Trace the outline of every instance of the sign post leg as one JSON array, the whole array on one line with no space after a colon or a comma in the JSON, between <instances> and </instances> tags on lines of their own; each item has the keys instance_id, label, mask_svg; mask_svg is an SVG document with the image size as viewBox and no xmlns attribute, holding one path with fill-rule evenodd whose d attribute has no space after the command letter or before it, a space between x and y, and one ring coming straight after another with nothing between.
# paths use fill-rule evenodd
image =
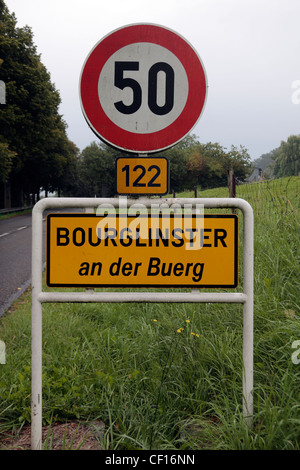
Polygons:
<instances>
[{"instance_id":1,"label":"sign post leg","mask_svg":"<svg viewBox=\"0 0 300 470\"><path fill-rule=\"evenodd\" d=\"M244 250L243 265L244 293L246 294L246 299L243 305L243 415L247 424L252 428L253 410L253 349L254 297L253 291L254 259L254 220L252 208L246 207L244 215L244 243L243 252Z\"/></svg>"},{"instance_id":2,"label":"sign post leg","mask_svg":"<svg viewBox=\"0 0 300 470\"><path fill-rule=\"evenodd\" d=\"M32 356L31 365L31 375L32 379L31 388L31 450L41 450L42 446L42 305L38 298L39 294L42 290L42 211L35 206L32 212L32 301L31 324L32 337L31 340L31 352Z\"/></svg>"},{"instance_id":3,"label":"sign post leg","mask_svg":"<svg viewBox=\"0 0 300 470\"><path fill-rule=\"evenodd\" d=\"M243 372L243 415L248 426L252 429L253 405L253 309L250 301L246 301L243 307L243 361L244 365Z\"/></svg>"},{"instance_id":4,"label":"sign post leg","mask_svg":"<svg viewBox=\"0 0 300 470\"><path fill-rule=\"evenodd\" d=\"M42 304L37 300L32 300L32 375L31 398L31 450L41 450L42 442L42 332Z\"/></svg>"}]
</instances>

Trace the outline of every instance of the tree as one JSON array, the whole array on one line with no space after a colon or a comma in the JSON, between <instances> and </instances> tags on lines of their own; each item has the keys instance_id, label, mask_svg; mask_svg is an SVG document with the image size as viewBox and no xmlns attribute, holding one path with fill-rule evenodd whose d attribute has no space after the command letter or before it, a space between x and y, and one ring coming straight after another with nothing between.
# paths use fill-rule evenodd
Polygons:
<instances>
[{"instance_id":1,"label":"tree","mask_svg":"<svg viewBox=\"0 0 300 470\"><path fill-rule=\"evenodd\" d=\"M194 184L198 184L203 188L209 188L227 185L229 173L232 170L237 178L244 179L251 166L249 152L243 147L241 145L239 149L234 146L232 146L229 152L218 143L210 143L204 144L198 143L193 149L188 162L188 169Z\"/></svg>"},{"instance_id":2,"label":"tree","mask_svg":"<svg viewBox=\"0 0 300 470\"><path fill-rule=\"evenodd\" d=\"M8 144L0 142L0 180L2 183L6 183L8 181L13 162L13 159L15 155L9 148Z\"/></svg>"},{"instance_id":3,"label":"tree","mask_svg":"<svg viewBox=\"0 0 300 470\"><path fill-rule=\"evenodd\" d=\"M286 141L288 142L282 141L280 146L276 152L274 156L274 176L277 177L290 176L295 175L299 175L300 171L300 135L291 135Z\"/></svg>"},{"instance_id":4,"label":"tree","mask_svg":"<svg viewBox=\"0 0 300 470\"><path fill-rule=\"evenodd\" d=\"M10 174L11 185L18 194L17 205L22 204L22 193L38 194L41 188L54 188L62 184L62 177L69 163L69 145L66 133L66 125L59 113L60 98L59 94L51 80L50 75L41 61L33 41L33 35L29 25L18 29L15 14L10 14L3 0L0 0L0 77L6 84L6 104L0 107L0 141L9 145L10 151L14 153L14 164Z\"/></svg>"},{"instance_id":5,"label":"tree","mask_svg":"<svg viewBox=\"0 0 300 470\"><path fill-rule=\"evenodd\" d=\"M64 129L58 127L54 129L49 133L49 148L47 156L41 169L39 182L41 186L45 191L47 196L48 191L57 191L59 196L63 192L68 192L70 196L72 195L76 195L77 190L76 167L79 150L74 143L66 139Z\"/></svg>"},{"instance_id":6,"label":"tree","mask_svg":"<svg viewBox=\"0 0 300 470\"><path fill-rule=\"evenodd\" d=\"M194 148L188 162L188 169L194 184L195 185L199 185L204 188L207 188L215 186L222 185L223 168L221 159L225 155L222 147L218 144L209 143L205 144L198 143Z\"/></svg>"},{"instance_id":7,"label":"tree","mask_svg":"<svg viewBox=\"0 0 300 470\"><path fill-rule=\"evenodd\" d=\"M224 167L227 172L232 169L236 177L242 180L245 179L250 170L252 166L251 159L247 149L243 146L237 147L232 145L230 151L226 155L225 159L227 161L224 165Z\"/></svg>"},{"instance_id":8,"label":"tree","mask_svg":"<svg viewBox=\"0 0 300 470\"><path fill-rule=\"evenodd\" d=\"M73 142L69 141L68 143L69 151L68 165L61 179L60 186L60 191L63 196L68 197L79 197L84 195L83 186L82 182L80 178L79 169L79 155L80 153L78 148Z\"/></svg>"},{"instance_id":9,"label":"tree","mask_svg":"<svg viewBox=\"0 0 300 470\"><path fill-rule=\"evenodd\" d=\"M195 185L195 180L191 179L191 175L188 169L188 162L194 147L197 145L197 138L194 134L187 136L180 142L170 149L169 149L162 154L169 160L170 178L170 192L174 193L182 191L186 189L192 189Z\"/></svg>"},{"instance_id":10,"label":"tree","mask_svg":"<svg viewBox=\"0 0 300 470\"><path fill-rule=\"evenodd\" d=\"M115 195L115 159L122 154L123 156L125 152L117 151L108 146L100 141L99 143L93 142L82 151L79 158L79 176L82 183L81 191L83 192L82 196L91 197L107 197Z\"/></svg>"}]
</instances>

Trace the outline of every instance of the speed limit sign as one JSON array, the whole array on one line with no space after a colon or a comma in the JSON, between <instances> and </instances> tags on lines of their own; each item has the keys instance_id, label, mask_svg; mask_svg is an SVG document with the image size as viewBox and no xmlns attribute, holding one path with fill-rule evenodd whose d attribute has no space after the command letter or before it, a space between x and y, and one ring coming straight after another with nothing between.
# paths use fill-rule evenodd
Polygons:
<instances>
[{"instance_id":1,"label":"speed limit sign","mask_svg":"<svg viewBox=\"0 0 300 470\"><path fill-rule=\"evenodd\" d=\"M172 30L157 25L144 23L125 26L112 32L95 45L89 54L83 66L80 78L80 95L82 111L89 126L99 138L110 145L129 152L142 153L156 152L170 147L184 138L198 122L205 104L207 88L206 74L200 58L192 46L183 38Z\"/></svg>"}]
</instances>

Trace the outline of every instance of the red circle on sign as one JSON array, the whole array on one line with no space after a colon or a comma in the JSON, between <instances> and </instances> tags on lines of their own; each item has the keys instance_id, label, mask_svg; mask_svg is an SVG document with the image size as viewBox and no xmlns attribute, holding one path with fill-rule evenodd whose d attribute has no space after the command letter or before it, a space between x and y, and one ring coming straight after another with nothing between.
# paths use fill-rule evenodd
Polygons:
<instances>
[{"instance_id":1,"label":"red circle on sign","mask_svg":"<svg viewBox=\"0 0 300 470\"><path fill-rule=\"evenodd\" d=\"M113 146L130 152L141 153L151 153L170 147L184 138L191 130L199 119L205 104L207 84L205 70L198 55L188 42L172 30L154 24L137 24L124 27L113 32L101 40L92 50L87 58L82 70L80 80L80 96L83 113L90 127L100 139ZM128 132L117 125L107 116L100 103L98 91L98 84L101 71L109 58L120 49L131 44L143 42L156 44L165 48L176 56L184 68L188 79L188 95L184 108L179 116L168 126L155 132L143 133Z\"/></svg>"}]
</instances>

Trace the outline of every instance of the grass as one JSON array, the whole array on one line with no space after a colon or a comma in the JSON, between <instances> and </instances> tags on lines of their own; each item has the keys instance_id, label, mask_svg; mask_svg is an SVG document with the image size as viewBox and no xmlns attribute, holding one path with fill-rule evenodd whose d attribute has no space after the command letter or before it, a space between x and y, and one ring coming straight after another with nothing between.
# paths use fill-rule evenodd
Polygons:
<instances>
[{"instance_id":1,"label":"grass","mask_svg":"<svg viewBox=\"0 0 300 470\"><path fill-rule=\"evenodd\" d=\"M255 216L255 313L254 336L254 423L251 431L242 420L242 309L240 305L224 304L44 304L43 309L43 419L45 424L77 419L85 421L102 420L106 426L100 443L104 449L160 449L300 450L300 364L292 360L292 354L300 355L291 345L300 338L299 291L300 286L299 259L300 177L237 186L237 197L241 197L251 202ZM0 320L0 339L6 343L6 365L0 365L0 431L19 430L30 421L31 366L30 349L30 290ZM229 191L225 188L198 192L198 197L227 197ZM192 197L187 193L179 197Z\"/></svg>"}]
</instances>

